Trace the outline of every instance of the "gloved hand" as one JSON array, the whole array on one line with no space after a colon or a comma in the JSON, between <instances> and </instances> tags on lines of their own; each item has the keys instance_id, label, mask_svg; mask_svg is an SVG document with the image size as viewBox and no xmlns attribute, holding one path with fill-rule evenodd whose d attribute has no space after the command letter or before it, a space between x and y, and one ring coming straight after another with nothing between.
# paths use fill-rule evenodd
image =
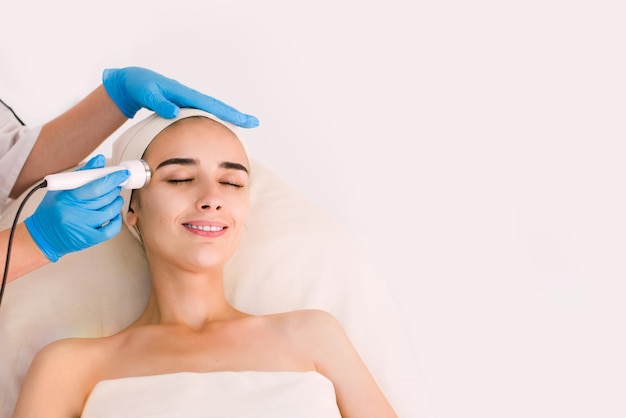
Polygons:
<instances>
[{"instance_id":1,"label":"gloved hand","mask_svg":"<svg viewBox=\"0 0 626 418\"><path fill-rule=\"evenodd\" d=\"M119 185L129 177L129 172L125 170L120 170L75 189L64 191L48 191L34 213L24 221L31 236L41 251L50 261L55 262L65 254L81 250L108 240L114 236L120 231L122 221L120 213L123 203L123 199L120 195L121 188ZM105 158L101 154L89 160L80 170L105 167Z\"/></svg>"},{"instance_id":2,"label":"gloved hand","mask_svg":"<svg viewBox=\"0 0 626 418\"><path fill-rule=\"evenodd\" d=\"M212 97L205 95L182 84L175 80L167 78L150 70L138 67L126 67L119 69L105 69L103 73L103 84L109 95L126 117L131 118L143 107L158 113L162 118L172 118L178 115L179 107L188 107L201 109L214 115L223 120L245 128L254 128L260 123L256 117L241 113L230 106Z\"/></svg>"}]
</instances>

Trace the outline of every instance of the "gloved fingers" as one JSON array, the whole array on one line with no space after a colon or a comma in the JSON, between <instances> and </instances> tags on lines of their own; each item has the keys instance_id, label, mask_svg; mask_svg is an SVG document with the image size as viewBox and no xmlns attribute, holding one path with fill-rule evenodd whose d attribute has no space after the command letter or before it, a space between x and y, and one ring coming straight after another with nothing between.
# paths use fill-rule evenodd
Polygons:
<instances>
[{"instance_id":1,"label":"gloved fingers","mask_svg":"<svg viewBox=\"0 0 626 418\"><path fill-rule=\"evenodd\" d=\"M122 220L119 213L104 224L92 227L81 224L67 225L66 230L67 232L60 243L52 239L53 245L48 244L52 258L59 258L68 253L83 250L95 245L99 244L115 236L121 229Z\"/></svg>"},{"instance_id":2,"label":"gloved fingers","mask_svg":"<svg viewBox=\"0 0 626 418\"><path fill-rule=\"evenodd\" d=\"M120 232L122 224L122 215L118 212L117 216L113 217L109 222L101 226L94 231L97 235L96 239L100 242L103 242L112 238Z\"/></svg>"},{"instance_id":3,"label":"gloved fingers","mask_svg":"<svg viewBox=\"0 0 626 418\"><path fill-rule=\"evenodd\" d=\"M166 99L175 103L181 107L188 107L201 109L214 115L223 120L244 128L253 128L259 125L258 119L254 116L242 113L231 106L213 97L209 96L187 87L171 79L163 93Z\"/></svg>"},{"instance_id":4,"label":"gloved fingers","mask_svg":"<svg viewBox=\"0 0 626 418\"><path fill-rule=\"evenodd\" d=\"M115 218L120 215L121 210L124 203L122 196L117 196L112 202L95 210L89 210L82 208L79 210L81 222L82 223L90 228L100 228L108 224Z\"/></svg>"},{"instance_id":5,"label":"gloved fingers","mask_svg":"<svg viewBox=\"0 0 626 418\"><path fill-rule=\"evenodd\" d=\"M86 170L87 169L102 168L105 166L106 162L104 155L100 154L98 154L87 161L84 166L77 169L76 171Z\"/></svg>"},{"instance_id":6,"label":"gloved fingers","mask_svg":"<svg viewBox=\"0 0 626 418\"><path fill-rule=\"evenodd\" d=\"M119 211L116 215L103 224L80 230L80 235L77 234L78 242L74 242L74 246L84 248L101 243L112 238L120 232L122 225L122 217ZM85 244L80 244L81 242Z\"/></svg>"},{"instance_id":7,"label":"gloved fingers","mask_svg":"<svg viewBox=\"0 0 626 418\"><path fill-rule=\"evenodd\" d=\"M121 187L117 187L110 190L99 196L89 199L83 199L77 198L73 195L70 194L76 190L64 192L68 194L58 198L59 203L71 217L72 211L77 210L96 211L110 204L120 197Z\"/></svg>"},{"instance_id":8,"label":"gloved fingers","mask_svg":"<svg viewBox=\"0 0 626 418\"><path fill-rule=\"evenodd\" d=\"M88 208L91 203L101 206L113 200L115 195L119 195L121 189L120 184L127 180L130 174L128 170L124 169L109 174L101 178L92 181L80 187L65 192L67 200ZM100 201L106 202L104 204Z\"/></svg>"},{"instance_id":9,"label":"gloved fingers","mask_svg":"<svg viewBox=\"0 0 626 418\"><path fill-rule=\"evenodd\" d=\"M173 118L177 116L179 112L179 107L174 103L170 101L157 89L157 91L145 90L144 103L145 107L156 112L160 116L164 118L169 119Z\"/></svg>"}]
</instances>

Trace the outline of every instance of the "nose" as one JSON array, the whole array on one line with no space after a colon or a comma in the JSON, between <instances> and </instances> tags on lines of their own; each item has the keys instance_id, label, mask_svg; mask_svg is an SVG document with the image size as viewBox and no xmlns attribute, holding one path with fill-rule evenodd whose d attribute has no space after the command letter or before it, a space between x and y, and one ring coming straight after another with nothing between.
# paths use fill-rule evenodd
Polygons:
<instances>
[{"instance_id":1,"label":"nose","mask_svg":"<svg viewBox=\"0 0 626 418\"><path fill-rule=\"evenodd\" d=\"M214 210L218 211L222 209L223 205L223 201L219 193L215 187L207 186L203 191L199 198L197 203L199 208L202 210Z\"/></svg>"},{"instance_id":2,"label":"nose","mask_svg":"<svg viewBox=\"0 0 626 418\"><path fill-rule=\"evenodd\" d=\"M210 209L221 210L222 208L222 206L218 204L214 204L212 205L208 203L205 203L200 206L201 209L205 210Z\"/></svg>"}]
</instances>

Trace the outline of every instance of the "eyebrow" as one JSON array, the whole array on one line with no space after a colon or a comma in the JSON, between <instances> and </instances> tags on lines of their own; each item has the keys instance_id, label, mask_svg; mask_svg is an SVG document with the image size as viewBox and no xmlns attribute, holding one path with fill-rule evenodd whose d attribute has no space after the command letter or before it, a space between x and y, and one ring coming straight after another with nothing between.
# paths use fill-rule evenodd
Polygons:
<instances>
[{"instance_id":1,"label":"eyebrow","mask_svg":"<svg viewBox=\"0 0 626 418\"><path fill-rule=\"evenodd\" d=\"M189 158L172 158L164 161L159 164L155 169L155 171L162 167L170 165L183 165L187 166L194 165L198 165L199 163L197 159ZM240 170L245 172L249 174L248 169L243 165L238 163L225 161L220 163L219 167L226 169L231 169Z\"/></svg>"},{"instance_id":2,"label":"eyebrow","mask_svg":"<svg viewBox=\"0 0 626 418\"><path fill-rule=\"evenodd\" d=\"M245 172L249 174L249 172L247 168L243 165L238 163L225 161L225 162L220 163L219 167L226 169L231 169L240 170Z\"/></svg>"},{"instance_id":3,"label":"eyebrow","mask_svg":"<svg viewBox=\"0 0 626 418\"><path fill-rule=\"evenodd\" d=\"M164 161L159 164L158 165L155 169L155 171L162 167L170 165L197 165L198 163L199 162L195 159L187 158L172 158Z\"/></svg>"}]
</instances>

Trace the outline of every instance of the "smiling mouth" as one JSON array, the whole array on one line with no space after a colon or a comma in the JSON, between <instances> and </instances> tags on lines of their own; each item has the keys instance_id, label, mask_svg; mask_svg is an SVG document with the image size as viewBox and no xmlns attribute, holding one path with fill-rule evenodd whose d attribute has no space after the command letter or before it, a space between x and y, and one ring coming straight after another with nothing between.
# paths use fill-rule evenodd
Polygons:
<instances>
[{"instance_id":1,"label":"smiling mouth","mask_svg":"<svg viewBox=\"0 0 626 418\"><path fill-rule=\"evenodd\" d=\"M220 226L198 225L186 224L182 224L186 227L197 230L201 231L210 232L218 232L223 230L227 228L226 227Z\"/></svg>"}]
</instances>

